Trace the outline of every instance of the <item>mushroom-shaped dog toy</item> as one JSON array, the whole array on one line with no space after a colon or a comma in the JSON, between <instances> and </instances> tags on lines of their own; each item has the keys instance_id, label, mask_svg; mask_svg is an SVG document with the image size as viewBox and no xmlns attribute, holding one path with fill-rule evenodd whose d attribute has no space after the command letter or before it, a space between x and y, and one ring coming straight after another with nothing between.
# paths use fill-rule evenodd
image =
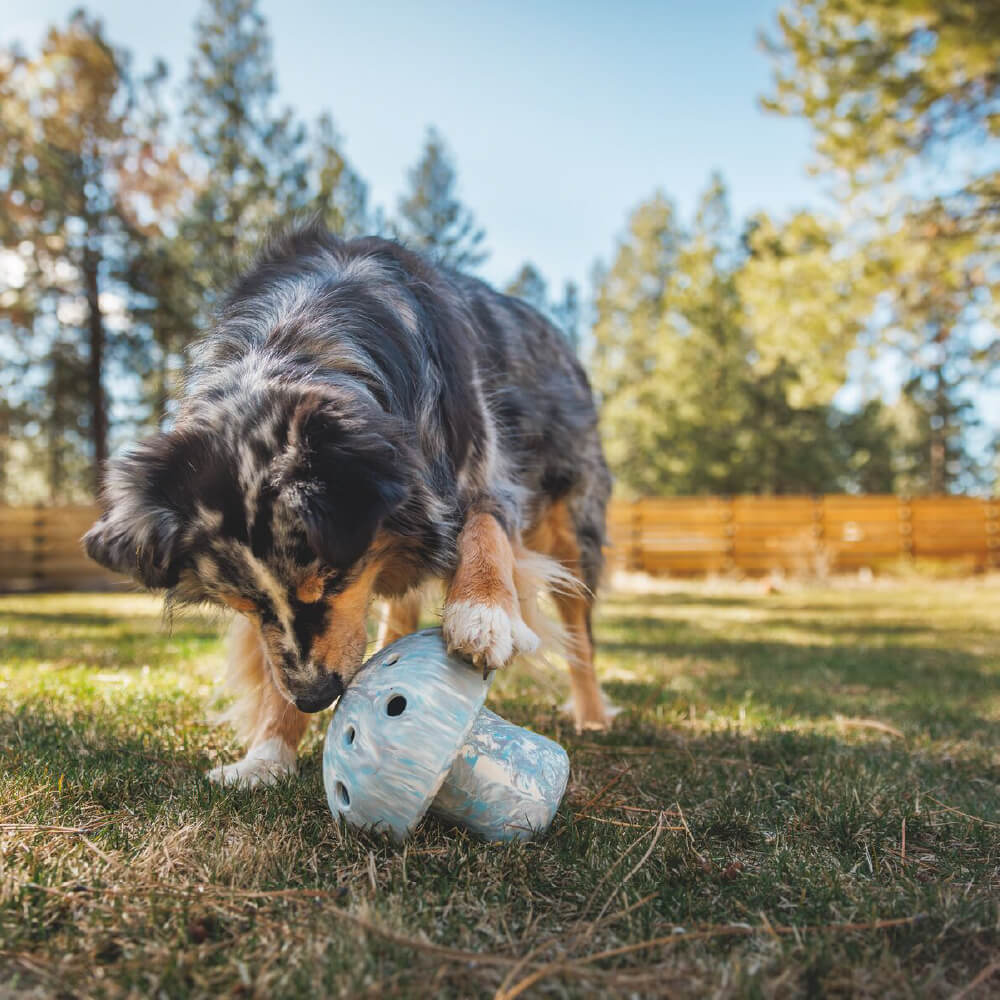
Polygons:
<instances>
[{"instance_id":1,"label":"mushroom-shaped dog toy","mask_svg":"<svg viewBox=\"0 0 1000 1000\"><path fill-rule=\"evenodd\" d=\"M512 724L482 707L490 684L476 667L447 652L440 629L428 629L404 637L372 656L342 696L327 732L323 758L323 775L330 809L352 826L385 830L398 840L406 839L428 811L491 841L527 839L547 831L568 783L569 763L565 750L549 739Z\"/></svg>"}]
</instances>

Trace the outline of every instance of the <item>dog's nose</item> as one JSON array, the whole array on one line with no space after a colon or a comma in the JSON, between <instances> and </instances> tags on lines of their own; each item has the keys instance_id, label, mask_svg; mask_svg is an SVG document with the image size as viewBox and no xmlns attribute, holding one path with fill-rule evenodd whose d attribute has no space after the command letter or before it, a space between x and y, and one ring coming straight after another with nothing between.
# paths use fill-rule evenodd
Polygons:
<instances>
[{"instance_id":1,"label":"dog's nose","mask_svg":"<svg viewBox=\"0 0 1000 1000\"><path fill-rule=\"evenodd\" d=\"M335 673L331 673L324 676L307 689L296 695L295 702L297 708L302 712L311 713L317 712L326 708L343 693L344 686L339 675Z\"/></svg>"}]
</instances>

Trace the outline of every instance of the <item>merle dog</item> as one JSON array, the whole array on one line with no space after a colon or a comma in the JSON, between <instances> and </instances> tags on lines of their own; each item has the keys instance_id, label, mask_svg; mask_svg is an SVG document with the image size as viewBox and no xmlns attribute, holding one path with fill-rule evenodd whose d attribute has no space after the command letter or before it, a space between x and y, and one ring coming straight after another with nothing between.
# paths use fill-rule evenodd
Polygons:
<instances>
[{"instance_id":1,"label":"merle dog","mask_svg":"<svg viewBox=\"0 0 1000 1000\"><path fill-rule=\"evenodd\" d=\"M531 307L381 238L343 240L312 224L274 239L224 301L210 334L197 346L174 428L142 443L108 465L102 497L103 515L84 539L90 556L179 602L213 602L237 610L230 664L237 695L235 717L249 746L245 759L211 772L217 780L257 784L295 770L296 748L310 716L335 701L361 663L366 645L366 612L375 596L389 600L381 638L387 642L416 628L423 582L436 577L446 585L442 622L448 646L489 671L538 646L537 592L548 587L563 621L577 727L604 727L608 715L593 669L591 610L601 568L609 477L599 441L595 407L585 374L559 332Z\"/></svg>"}]
</instances>

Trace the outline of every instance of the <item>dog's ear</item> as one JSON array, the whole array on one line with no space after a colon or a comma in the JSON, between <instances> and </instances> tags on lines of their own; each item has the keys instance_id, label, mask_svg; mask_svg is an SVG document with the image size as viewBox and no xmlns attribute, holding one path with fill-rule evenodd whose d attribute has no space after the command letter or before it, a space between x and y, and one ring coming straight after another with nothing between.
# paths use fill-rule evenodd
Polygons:
<instances>
[{"instance_id":1,"label":"dog's ear","mask_svg":"<svg viewBox=\"0 0 1000 1000\"><path fill-rule=\"evenodd\" d=\"M183 566L182 541L185 512L179 500L184 494L177 488L186 480L185 471L191 468L191 450L198 447L189 434L157 434L107 465L101 501L104 513L82 540L88 555L103 566L131 577L151 589L171 588L176 584Z\"/></svg>"},{"instance_id":2,"label":"dog's ear","mask_svg":"<svg viewBox=\"0 0 1000 1000\"><path fill-rule=\"evenodd\" d=\"M371 404L346 407L326 398L301 402L293 418L289 444L294 459L287 467L286 482L302 520L311 549L328 565L347 568L367 550L380 523L403 503L409 494L410 454L398 422Z\"/></svg>"}]
</instances>

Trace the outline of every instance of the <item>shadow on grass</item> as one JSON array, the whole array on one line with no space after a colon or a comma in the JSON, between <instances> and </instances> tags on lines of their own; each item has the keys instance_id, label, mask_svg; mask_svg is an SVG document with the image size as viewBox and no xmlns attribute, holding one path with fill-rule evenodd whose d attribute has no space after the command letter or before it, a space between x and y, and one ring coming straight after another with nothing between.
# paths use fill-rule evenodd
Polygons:
<instances>
[{"instance_id":1,"label":"shadow on grass","mask_svg":"<svg viewBox=\"0 0 1000 1000\"><path fill-rule=\"evenodd\" d=\"M219 642L219 634L207 631L203 633L185 633L181 636L133 634L116 638L113 644L102 637L51 637L47 638L7 637L3 641L1 665L37 662L58 668L90 668L100 670L130 671L144 668L169 666L182 659L188 662L201 651L208 652ZM178 644L195 647L178 651Z\"/></svg>"},{"instance_id":2,"label":"shadow on grass","mask_svg":"<svg viewBox=\"0 0 1000 1000\"><path fill-rule=\"evenodd\" d=\"M733 637L725 636L726 622L716 622L708 629L693 620L617 613L616 607L606 607L596 629L599 663L614 665L620 673L634 672L634 680L620 678L607 683L608 692L618 704L638 706L644 711L659 707L685 712L693 702L703 710L729 711L736 705L753 706L758 722L772 716L779 724L798 717L811 720L872 714L895 725L919 727L933 733L948 730L1000 741L1000 722L983 714L1000 698L1000 673L987 645L981 652L915 640L939 632L934 621L925 625L860 623L789 617L732 622ZM772 635L778 629L813 638L813 642L780 640ZM831 643L815 642L816 637L829 637ZM662 602L673 603L670 594Z\"/></svg>"},{"instance_id":3,"label":"shadow on grass","mask_svg":"<svg viewBox=\"0 0 1000 1000\"><path fill-rule=\"evenodd\" d=\"M73 800L77 810L89 804L111 812L127 805L130 810L147 813L156 809L176 794L179 785L188 783L200 770L197 758L153 731L136 732L135 715L123 710L114 711L105 706L92 705L77 711L61 706L28 703L12 711L0 711L0 743L7 748L3 769L29 775L31 779L58 787L58 792ZM166 711L162 729L169 732L173 727ZM62 797L53 786L54 799Z\"/></svg>"},{"instance_id":4,"label":"shadow on grass","mask_svg":"<svg viewBox=\"0 0 1000 1000\"><path fill-rule=\"evenodd\" d=\"M720 607L718 608L756 606L769 607L768 601L772 599L764 595L747 594L743 595L730 595L695 594L685 591L680 590L661 593L646 593L632 594L621 592L614 592L600 598L602 605L607 607L626 606L636 603L662 603L674 607L697 606Z\"/></svg>"},{"instance_id":5,"label":"shadow on grass","mask_svg":"<svg viewBox=\"0 0 1000 1000\"><path fill-rule=\"evenodd\" d=\"M951 736L1000 743L1000 725L995 709L1000 702L999 643L991 632L969 649L934 641L939 622L929 618L926 624L859 622L819 618L818 605L803 604L799 618L786 603L762 607L781 616L727 621L722 617L700 623L696 612L687 617L657 617L656 609L711 604L757 609L758 604L739 596L715 598L673 593L637 596L633 602L618 595L606 603L596 626L599 666L616 668L617 678L605 683L610 695L633 719L659 727L668 743L689 738L672 732L669 724L714 711L722 723L742 712L763 739L772 727L789 728L801 720L825 722L837 716L872 717L903 729L909 735ZM172 632L154 615L120 616L108 613L30 611L0 616L0 623L36 634L8 634L3 641L3 658L31 665L31 660L97 670L169 667L178 660L189 661L216 649L222 627L203 618L177 621ZM157 712L147 704L138 710L143 719L131 718L119 702L103 705L81 704L79 714L89 732L143 729L156 742ZM541 731L555 731L558 725L551 713L532 713L530 695L501 701L500 710L528 711ZM204 718L200 706L190 709L191 718ZM153 756L170 758L169 752L157 750ZM8 722L0 715L0 736ZM967 642L972 638L969 628L962 630ZM175 736L186 724L178 721ZM779 639L775 631L792 633Z\"/></svg>"},{"instance_id":6,"label":"shadow on grass","mask_svg":"<svg viewBox=\"0 0 1000 1000\"><path fill-rule=\"evenodd\" d=\"M160 614L115 614L112 605L108 613L28 611L0 612L0 630L6 633L0 643L0 663L44 663L69 666L90 666L101 669L126 669L151 665L163 665L165 659L176 655L178 646L193 645L199 649L218 642L224 631L224 623L203 616L165 620ZM186 649L185 658L191 658Z\"/></svg>"},{"instance_id":7,"label":"shadow on grass","mask_svg":"<svg viewBox=\"0 0 1000 1000\"><path fill-rule=\"evenodd\" d=\"M207 753L213 735L207 725L196 727L188 716L194 705L181 714L165 711L163 720L148 705L138 733L133 715L97 705L84 713L66 713L28 704L13 711L0 711L0 743L8 748L2 758L5 771L51 787L52 796L37 803L52 823L54 807L68 824L85 824L95 808L106 815L123 811L150 818L164 810L215 808L226 799L225 811L250 816L263 810L288 815L326 816L322 783L322 739L309 739L300 760L299 777L262 790L223 789L203 777L209 768L234 756L233 748ZM642 796L654 796L664 808L676 798L679 778L698 790L694 803L735 795L733 781L759 767L773 772L763 776L769 797L781 799L804 774L826 773L844 783L868 774L898 783L906 773L931 775L938 784L954 785L954 795L964 799L965 769L982 777L982 766L971 760L959 765L946 754L913 753L898 741L855 743L826 733L780 730L687 734L639 717L624 717L609 733L576 735L553 727L551 717L530 706L507 703L497 706L509 720L562 740L573 762L574 783L581 774L621 766L623 749L632 754L648 748L648 755L625 758L642 773ZM982 789L967 788L970 807ZM163 733L176 735L182 727L188 734L180 741ZM565 808L575 811L572 789Z\"/></svg>"}]
</instances>

